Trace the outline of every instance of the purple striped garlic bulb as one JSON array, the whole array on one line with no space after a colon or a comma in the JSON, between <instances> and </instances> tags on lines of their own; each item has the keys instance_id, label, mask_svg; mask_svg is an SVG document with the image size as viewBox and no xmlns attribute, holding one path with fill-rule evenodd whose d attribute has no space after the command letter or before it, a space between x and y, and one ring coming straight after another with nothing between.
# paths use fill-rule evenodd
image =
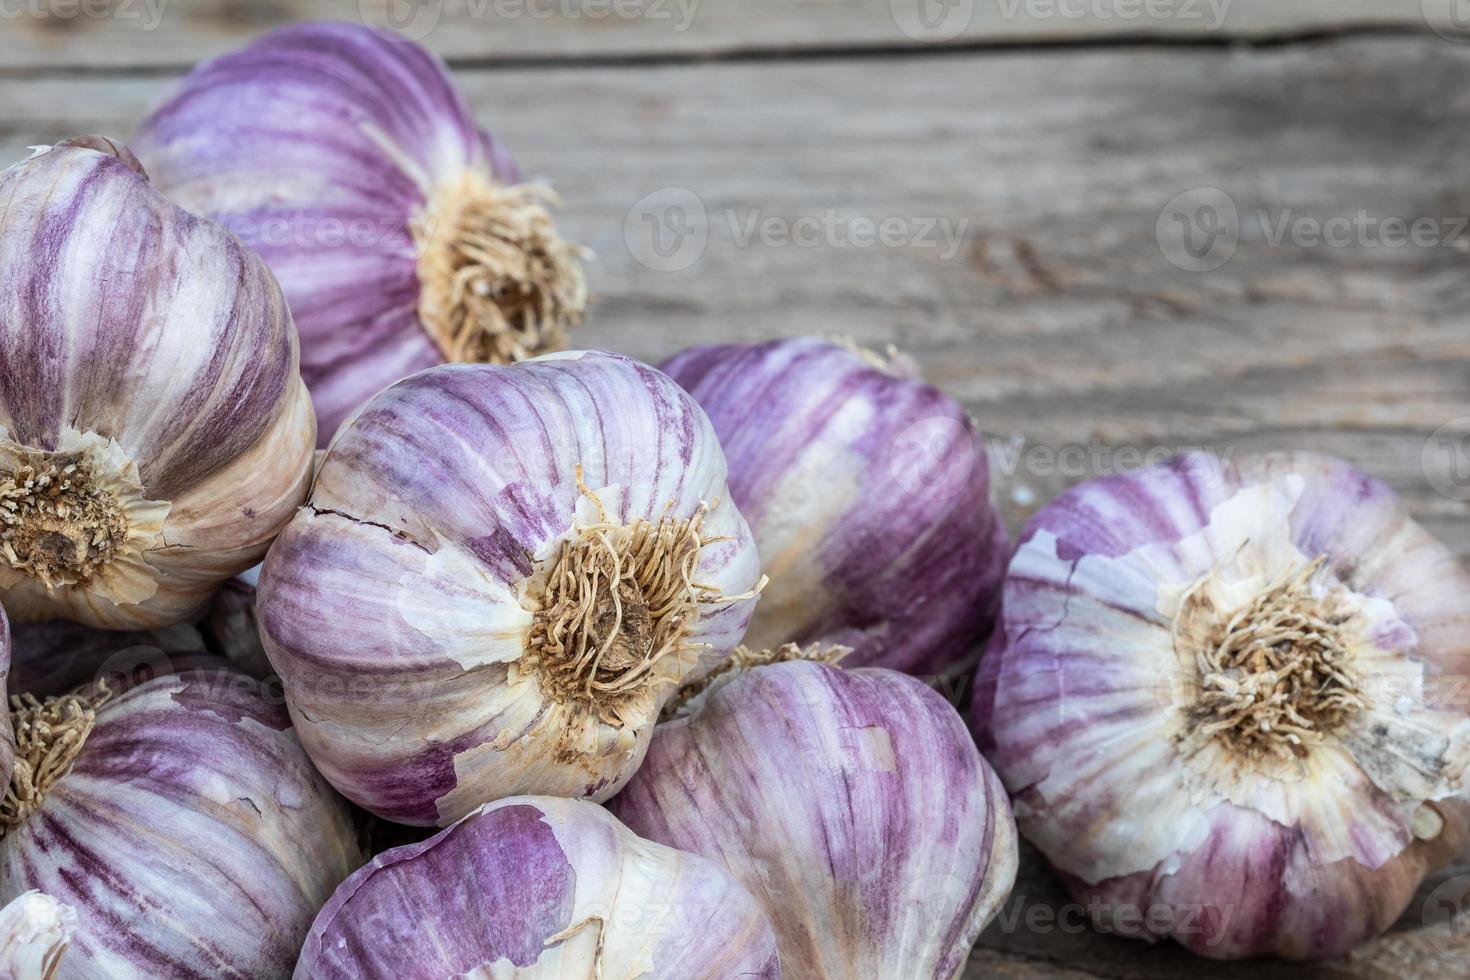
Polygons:
<instances>
[{"instance_id":1,"label":"purple striped garlic bulb","mask_svg":"<svg viewBox=\"0 0 1470 980\"><path fill-rule=\"evenodd\" d=\"M197 615L220 582L255 563L306 495L316 431L310 401L298 372L297 341L289 311L271 273L259 257L223 228L181 210L156 191L129 151L101 137L63 142L0 174L0 466L0 599L17 623L62 617L113 629L143 629L169 625Z\"/></svg>"},{"instance_id":2,"label":"purple striped garlic bulb","mask_svg":"<svg viewBox=\"0 0 1470 980\"><path fill-rule=\"evenodd\" d=\"M983 747L1012 792L1021 832L1049 858L1101 925L1146 939L1173 938L1197 953L1222 959L1269 953L1296 959L1337 955L1382 932L1405 910L1422 878L1460 851L1467 839L1465 788L1470 728L1463 691L1470 660L1470 578L1450 552L1407 516L1388 488L1347 463L1318 455L1281 453L1226 461L1202 454L1076 487L1036 514L1008 571L1002 623L983 661L975 708Z\"/></svg>"},{"instance_id":3,"label":"purple striped garlic bulb","mask_svg":"<svg viewBox=\"0 0 1470 980\"><path fill-rule=\"evenodd\" d=\"M1004 789L976 749L962 719L946 700L915 678L884 669L847 670L816 662L797 660L723 673L686 706L688 712L658 728L643 766L609 807L638 835L710 858L724 866L759 899L775 926L783 972L806 980L951 980L959 975L975 940L1010 892L1017 872L1017 837Z\"/></svg>"},{"instance_id":4,"label":"purple striped garlic bulb","mask_svg":"<svg viewBox=\"0 0 1470 980\"><path fill-rule=\"evenodd\" d=\"M315 771L292 731L284 708L268 701L260 683L229 670L198 670L152 679L115 694L102 685L44 701L26 697L13 710L19 745L16 768L0 809L0 903L38 889L76 911L76 935L56 974L57 979L170 980L201 977L261 980L289 977L315 914L362 859L347 806Z\"/></svg>"},{"instance_id":5,"label":"purple striped garlic bulb","mask_svg":"<svg viewBox=\"0 0 1470 980\"><path fill-rule=\"evenodd\" d=\"M750 345L729 344L690 348L662 365L707 411L729 459L731 492L752 528L770 583L753 619L746 643L754 649L775 649L788 642L841 644L853 650L846 666L883 666L918 674L942 674L972 653L990 629L1008 550L1005 528L991 503L985 442L962 407L920 378L916 366L901 356L884 358L841 342L804 338Z\"/></svg>"},{"instance_id":6,"label":"purple striped garlic bulb","mask_svg":"<svg viewBox=\"0 0 1470 980\"><path fill-rule=\"evenodd\" d=\"M580 320L587 298L578 249L559 238L547 208L556 197L544 187L522 183L518 169L498 142L478 128L467 102L439 58L402 38L349 23L309 23L279 29L236 53L199 65L142 126L134 146L163 190L185 207L224 223L261 252L281 282L301 332L303 372L315 402L323 446L349 414L383 388L420 369L447 362L509 362L563 346L565 329Z\"/></svg>"},{"instance_id":7,"label":"purple striped garlic bulb","mask_svg":"<svg viewBox=\"0 0 1470 980\"><path fill-rule=\"evenodd\" d=\"M77 919L75 910L40 892L32 891L21 895L0 909L0 980L52 980L75 932Z\"/></svg>"},{"instance_id":8,"label":"purple striped garlic bulb","mask_svg":"<svg viewBox=\"0 0 1470 980\"><path fill-rule=\"evenodd\" d=\"M637 978L641 980L777 980L781 975L772 927L756 901L737 881L711 861L638 838L604 809L583 801L545 797L515 797L482 806L425 842L388 850L348 878L321 912L307 938L294 980L440 980L447 977L481 977L499 980L570 980L574 978Z\"/></svg>"},{"instance_id":9,"label":"purple striped garlic bulb","mask_svg":"<svg viewBox=\"0 0 1470 980\"><path fill-rule=\"evenodd\" d=\"M744 634L760 581L756 549L725 485L725 460L708 420L690 396L657 370L616 355L573 351L508 366L450 365L424 371L378 395L335 440L320 469L309 502L273 545L260 576L256 612L267 654L279 674L303 743L319 768L343 794L384 819L415 825L446 825L484 802L528 793L604 800L618 790L640 763L659 712L676 688L718 666Z\"/></svg>"}]
</instances>

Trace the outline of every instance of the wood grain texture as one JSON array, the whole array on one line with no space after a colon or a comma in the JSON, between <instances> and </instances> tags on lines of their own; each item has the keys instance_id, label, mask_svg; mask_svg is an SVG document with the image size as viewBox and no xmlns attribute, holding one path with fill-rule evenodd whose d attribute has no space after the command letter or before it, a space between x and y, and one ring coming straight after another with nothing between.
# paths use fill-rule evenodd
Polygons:
<instances>
[{"instance_id":1,"label":"wood grain texture","mask_svg":"<svg viewBox=\"0 0 1470 980\"><path fill-rule=\"evenodd\" d=\"M260 32L298 20L324 18L395 26L453 60L471 62L732 55L741 53L921 47L950 44L1017 44L1129 37L1259 39L1322 31L1371 27L1426 31L1429 22L1451 29L1451 0L1157 0L0 0L0 69L9 74L36 70L180 67L227 51Z\"/></svg>"},{"instance_id":2,"label":"wood grain texture","mask_svg":"<svg viewBox=\"0 0 1470 980\"><path fill-rule=\"evenodd\" d=\"M550 175L566 201L563 228L593 249L594 311L578 340L657 360L690 343L826 331L905 348L992 433L1002 500L1013 527L1064 486L1165 450L1205 445L1227 453L1302 447L1343 454L1391 482L1428 527L1470 557L1470 455L1454 436L1470 433L1470 280L1466 267L1470 197L1461 162L1470 150L1470 47L1433 37L1383 35L1257 48L1151 46L786 58L757 63L547 65L460 72L477 110L534 174ZM1062 910L1066 897L1035 855L1028 855L1009 920L988 931L966 977L1150 980L1239 976L1241 969L1201 962L1174 948L1027 924L1026 909ZM26 146L94 130L123 136L169 82L159 73L55 73L0 85L0 156L18 160ZM1266 963L1246 967L1258 980L1466 975L1467 921L1446 922L1442 894L1410 910L1396 932L1347 960L1308 968ZM1204 272L1172 235L1181 227L1239 238L1228 262ZM1310 224L1281 232L1283 219L1349 223L1341 241L1314 242ZM1433 229L1417 243L1383 244L1392 219ZM1470 866L1441 875L1456 892ZM1167 206L1184 197L1181 226Z\"/></svg>"}]
</instances>

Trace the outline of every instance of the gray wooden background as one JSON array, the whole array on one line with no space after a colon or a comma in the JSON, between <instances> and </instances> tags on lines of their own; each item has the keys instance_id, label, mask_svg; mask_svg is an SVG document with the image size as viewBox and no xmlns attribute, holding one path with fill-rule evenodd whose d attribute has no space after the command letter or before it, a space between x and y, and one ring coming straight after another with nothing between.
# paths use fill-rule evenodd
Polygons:
<instances>
[{"instance_id":1,"label":"gray wooden background","mask_svg":"<svg viewBox=\"0 0 1470 980\"><path fill-rule=\"evenodd\" d=\"M901 347L970 408L993 438L1000 496L1013 527L1063 486L1176 449L1204 446L1235 454L1276 447L1327 450L1353 459L1401 490L1416 516L1465 556L1470 548L1470 46L1470 3L1458 0L458 0L406 3L377 0L8 0L0 6L0 160L20 160L26 147L89 131L123 137L181 71L270 27L309 16L397 23L451 60L484 122L506 141L528 172L552 181L566 201L562 227L594 250L595 308L578 341L658 360L690 342L827 331ZM977 951L967 978L1470 977L1470 916L1451 916L1470 888L1470 864L1439 875L1393 934L1343 961L1308 968L1272 963L1225 967L1080 928L1050 874L1030 854L1015 896Z\"/></svg>"}]
</instances>

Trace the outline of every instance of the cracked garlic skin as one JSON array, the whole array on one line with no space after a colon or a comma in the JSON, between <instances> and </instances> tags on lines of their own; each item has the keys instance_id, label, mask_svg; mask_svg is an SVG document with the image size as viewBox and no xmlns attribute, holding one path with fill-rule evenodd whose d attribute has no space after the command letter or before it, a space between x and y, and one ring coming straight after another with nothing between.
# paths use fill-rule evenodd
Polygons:
<instances>
[{"instance_id":1,"label":"cracked garlic skin","mask_svg":"<svg viewBox=\"0 0 1470 980\"><path fill-rule=\"evenodd\" d=\"M380 394L333 440L308 502L272 547L259 579L256 616L303 743L320 769L344 795L383 818L412 825L446 825L486 801L530 793L605 800L638 768L660 709L678 687L722 663L744 634L760 579L755 545L725 485L725 459L706 417L686 392L653 368L616 354L577 352L544 356L512 366L448 365L421 372Z\"/></svg>"},{"instance_id":2,"label":"cracked garlic skin","mask_svg":"<svg viewBox=\"0 0 1470 980\"><path fill-rule=\"evenodd\" d=\"M1462 691L1470 664L1470 579L1453 554L1407 516L1388 487L1345 462L1312 454L1274 454L1226 461L1199 453L1129 475L1093 480L1067 492L1033 518L1007 576L1002 624L981 664L974 710L982 747L1013 794L1019 828L1052 862L1101 926L1144 939L1172 938L1205 957L1232 958L1263 954L1312 959L1340 954L1385 930L1404 911L1424 876L1457 855L1466 842L1465 784L1470 732Z\"/></svg>"},{"instance_id":3,"label":"cracked garlic skin","mask_svg":"<svg viewBox=\"0 0 1470 980\"><path fill-rule=\"evenodd\" d=\"M113 629L146 629L176 623L200 613L218 584L257 561L306 495L316 426L306 388L298 375L296 335L283 297L266 265L232 234L175 206L155 190L128 150L98 136L61 143L0 174L0 473L0 599L16 622L64 618Z\"/></svg>"},{"instance_id":4,"label":"cracked garlic skin","mask_svg":"<svg viewBox=\"0 0 1470 980\"><path fill-rule=\"evenodd\" d=\"M587 299L580 249L559 237L550 213L556 197L543 187L525 184L504 146L479 128L469 105L443 61L405 37L345 22L296 24L265 35L241 50L198 66L141 126L134 147L161 188L174 200L231 228L260 252L282 283L302 338L303 374L313 394L323 447L351 413L383 389L418 370L448 362L507 363L563 347L566 330L580 321Z\"/></svg>"},{"instance_id":5,"label":"cracked garlic skin","mask_svg":"<svg viewBox=\"0 0 1470 980\"><path fill-rule=\"evenodd\" d=\"M847 666L882 666L918 674L941 674L971 655L991 629L1008 550L1005 527L991 503L985 440L958 403L919 377L917 367L900 355L885 357L839 342L808 337L755 344L723 344L688 348L661 366L708 411L729 460L731 493L752 529L769 581L745 642L754 649L820 642L850 647Z\"/></svg>"},{"instance_id":6,"label":"cracked garlic skin","mask_svg":"<svg viewBox=\"0 0 1470 980\"><path fill-rule=\"evenodd\" d=\"M783 973L804 980L952 980L960 975L977 936L1011 892L1018 866L1017 836L1004 788L976 749L962 718L942 696L912 677L884 669L851 670L800 660L729 672L688 704L689 713L658 727L644 764L609 808L640 836L710 858L728 869L762 904L775 926Z\"/></svg>"},{"instance_id":7,"label":"cracked garlic skin","mask_svg":"<svg viewBox=\"0 0 1470 980\"><path fill-rule=\"evenodd\" d=\"M76 934L55 975L58 980L187 980L204 976L226 980L288 978L315 914L362 858L348 807L315 772L267 686L228 669L194 670L147 680L113 694L90 688L62 698L26 701L12 711L19 734L19 759L0 811L0 903L37 889L76 911Z\"/></svg>"},{"instance_id":8,"label":"cracked garlic skin","mask_svg":"<svg viewBox=\"0 0 1470 980\"><path fill-rule=\"evenodd\" d=\"M322 910L305 942L294 980L440 980L447 977L475 977L490 980L633 980L777 980L782 975L771 925L753 897L731 876L708 860L638 838L601 807L583 801L534 796L511 798L481 807L427 841L386 851L346 880Z\"/></svg>"}]
</instances>

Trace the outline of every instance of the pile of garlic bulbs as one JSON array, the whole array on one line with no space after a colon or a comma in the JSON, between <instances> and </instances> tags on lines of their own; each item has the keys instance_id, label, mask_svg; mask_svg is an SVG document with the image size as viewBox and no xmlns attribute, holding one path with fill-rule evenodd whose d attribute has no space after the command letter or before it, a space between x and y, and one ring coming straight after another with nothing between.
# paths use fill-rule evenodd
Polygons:
<instances>
[{"instance_id":1,"label":"pile of garlic bulbs","mask_svg":"<svg viewBox=\"0 0 1470 980\"><path fill-rule=\"evenodd\" d=\"M0 734L0 978L190 978L955 980L1014 887L1025 836L1107 931L1122 908L1164 909L1142 938L1172 938L1204 956L1327 957L1387 930L1423 880L1470 841L1470 717L1447 684L1470 667L1470 575L1371 478L1343 461L1289 453L1226 461L1202 455L1076 487L1036 514L1014 553L995 505L980 426L903 355L815 337L689 348L657 368L614 352L558 349L586 303L580 251L555 232L550 189L524 184L502 145L479 129L444 64L403 38L347 24L301 24L196 69L144 124L133 150L102 136L70 139L0 173L0 682L10 700Z\"/></svg>"}]
</instances>

